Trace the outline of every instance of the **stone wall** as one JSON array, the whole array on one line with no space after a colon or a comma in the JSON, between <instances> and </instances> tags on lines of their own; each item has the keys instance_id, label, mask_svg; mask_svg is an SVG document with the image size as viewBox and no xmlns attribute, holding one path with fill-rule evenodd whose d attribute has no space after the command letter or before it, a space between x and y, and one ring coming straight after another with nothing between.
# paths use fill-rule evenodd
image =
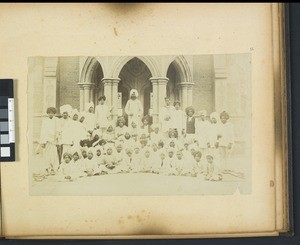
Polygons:
<instances>
[{"instance_id":1,"label":"stone wall","mask_svg":"<svg viewBox=\"0 0 300 245\"><path fill-rule=\"evenodd\" d=\"M61 57L60 59L59 57L58 68L58 72L57 79L58 77L57 106L59 107L65 104L69 104L74 108L75 108L79 109L80 103L79 88L77 83L79 82L79 57Z\"/></svg>"},{"instance_id":2,"label":"stone wall","mask_svg":"<svg viewBox=\"0 0 300 245\"><path fill-rule=\"evenodd\" d=\"M214 111L214 77L213 56L211 55L203 55L199 56L193 56L193 80L194 84L193 89L193 105L195 108L196 112L200 110L207 110L208 115L209 114Z\"/></svg>"}]
</instances>

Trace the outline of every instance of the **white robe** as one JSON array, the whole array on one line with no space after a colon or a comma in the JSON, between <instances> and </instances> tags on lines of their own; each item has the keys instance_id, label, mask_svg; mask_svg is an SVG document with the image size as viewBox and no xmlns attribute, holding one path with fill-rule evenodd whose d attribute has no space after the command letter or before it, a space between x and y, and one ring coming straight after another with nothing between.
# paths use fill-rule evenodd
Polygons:
<instances>
[{"instance_id":1,"label":"white robe","mask_svg":"<svg viewBox=\"0 0 300 245\"><path fill-rule=\"evenodd\" d=\"M172 119L172 124L174 125L171 127L177 129L178 135L179 137L182 133L182 130L185 129L186 129L186 114L185 112L181 110L176 110L176 109L171 111L172 115L171 117Z\"/></svg>"},{"instance_id":2,"label":"white robe","mask_svg":"<svg viewBox=\"0 0 300 245\"><path fill-rule=\"evenodd\" d=\"M159 115L159 119L162 126L161 130L163 131L161 132L168 132L170 128L172 128L174 125L174 123L173 123L175 119L173 118L175 109L173 106L170 106L168 107L165 106L161 108Z\"/></svg>"},{"instance_id":3,"label":"white robe","mask_svg":"<svg viewBox=\"0 0 300 245\"><path fill-rule=\"evenodd\" d=\"M196 120L195 124L195 128L196 132L195 138L198 142L198 146L203 149L207 148L207 143L209 142L208 135L210 125L208 121L206 121Z\"/></svg>"},{"instance_id":4,"label":"white robe","mask_svg":"<svg viewBox=\"0 0 300 245\"><path fill-rule=\"evenodd\" d=\"M80 141L88 138L88 135L86 129L84 125L78 121L72 120L71 126L72 128L73 134L73 138L74 146L78 146L80 145Z\"/></svg>"},{"instance_id":5,"label":"white robe","mask_svg":"<svg viewBox=\"0 0 300 245\"><path fill-rule=\"evenodd\" d=\"M220 123L219 128L219 133L221 136L219 140L219 146L226 146L226 148L229 144L233 144L234 142L234 131L232 123L228 122L224 123L226 124Z\"/></svg>"},{"instance_id":6,"label":"white robe","mask_svg":"<svg viewBox=\"0 0 300 245\"><path fill-rule=\"evenodd\" d=\"M87 112L85 115L85 119L84 123L85 121L87 131L93 131L95 129L96 125L96 117L94 113Z\"/></svg>"},{"instance_id":7,"label":"white robe","mask_svg":"<svg viewBox=\"0 0 300 245\"><path fill-rule=\"evenodd\" d=\"M130 126L133 120L138 125L142 124L141 123L141 119L143 112L143 107L140 101L140 100L137 99L133 100L131 99L127 101L125 108L125 112L128 116L128 126ZM130 114L133 114L131 117Z\"/></svg>"},{"instance_id":8,"label":"white robe","mask_svg":"<svg viewBox=\"0 0 300 245\"><path fill-rule=\"evenodd\" d=\"M95 115L96 125L98 124L100 128L107 128L109 125L110 110L108 106L105 104L102 105L100 104L96 106L95 111Z\"/></svg>"},{"instance_id":9,"label":"white robe","mask_svg":"<svg viewBox=\"0 0 300 245\"><path fill-rule=\"evenodd\" d=\"M45 169L52 169L55 171L57 171L59 165L59 161L57 149L56 144L58 144L59 128L59 119L55 117L51 119L48 117L43 119L39 143L41 144L45 144L45 147L43 151L43 162L45 165Z\"/></svg>"}]
</instances>

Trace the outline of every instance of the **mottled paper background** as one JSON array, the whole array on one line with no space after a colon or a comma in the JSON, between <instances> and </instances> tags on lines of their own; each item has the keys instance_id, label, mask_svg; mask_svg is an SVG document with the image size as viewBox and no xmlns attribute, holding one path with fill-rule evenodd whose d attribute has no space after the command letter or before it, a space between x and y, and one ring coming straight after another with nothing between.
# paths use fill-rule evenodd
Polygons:
<instances>
[{"instance_id":1,"label":"mottled paper background","mask_svg":"<svg viewBox=\"0 0 300 245\"><path fill-rule=\"evenodd\" d=\"M165 234L214 236L213 233L247 233L262 232L272 234L275 229L275 188L269 184L274 178L274 125L273 102L272 41L272 28L271 4L0 4L0 11L0 78L15 78L16 159L15 163L1 163L2 181L3 228L5 236L56 235L161 235ZM124 197L88 196L84 197L68 196L29 196L27 128L27 92L28 56L56 56L135 55L206 54L247 53L252 52L252 143L252 195L235 194L226 196L170 196Z\"/></svg>"}]
</instances>

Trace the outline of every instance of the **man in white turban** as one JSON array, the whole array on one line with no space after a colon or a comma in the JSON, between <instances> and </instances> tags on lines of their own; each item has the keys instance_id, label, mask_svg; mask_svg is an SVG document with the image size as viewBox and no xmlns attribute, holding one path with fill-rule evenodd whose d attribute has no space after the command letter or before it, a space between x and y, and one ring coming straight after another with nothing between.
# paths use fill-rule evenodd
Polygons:
<instances>
[{"instance_id":1,"label":"man in white turban","mask_svg":"<svg viewBox=\"0 0 300 245\"><path fill-rule=\"evenodd\" d=\"M132 125L130 124L134 121L136 124L140 125L141 123L141 119L143 112L143 108L141 103L140 100L137 99L138 93L139 92L135 89L132 89L130 92L130 98L127 102L126 106L125 107L125 112L128 116L128 125Z\"/></svg>"}]
</instances>

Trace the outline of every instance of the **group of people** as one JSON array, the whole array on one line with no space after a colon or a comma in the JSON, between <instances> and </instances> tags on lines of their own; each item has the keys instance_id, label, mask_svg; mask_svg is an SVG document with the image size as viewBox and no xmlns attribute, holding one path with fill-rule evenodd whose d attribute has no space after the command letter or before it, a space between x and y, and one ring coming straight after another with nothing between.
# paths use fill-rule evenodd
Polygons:
<instances>
[{"instance_id":1,"label":"group of people","mask_svg":"<svg viewBox=\"0 0 300 245\"><path fill-rule=\"evenodd\" d=\"M223 175L231 171L228 167L230 157L234 144L234 135L233 126L229 121L229 115L225 110L221 113L212 112L208 120L206 110L199 111L197 116L193 106L189 106L183 112L180 102L176 101L171 105L170 98L165 97L165 105L160 110L158 123L153 123L150 115L143 116L142 103L137 99L138 93L134 88L130 93L130 98L125 107L125 116L119 116L114 121L113 109L106 105L106 96L99 97L99 103L95 108L92 102L88 103L86 111L80 112L69 105L60 106L61 119L57 115L57 109L53 107L47 108L47 117L43 119L40 136L39 145L42 149L42 171L33 173L34 179L38 181L44 180L48 175L54 175L63 180L72 181L82 177L99 175L123 173L146 173L200 177L212 181L222 181Z\"/></svg>"}]
</instances>

